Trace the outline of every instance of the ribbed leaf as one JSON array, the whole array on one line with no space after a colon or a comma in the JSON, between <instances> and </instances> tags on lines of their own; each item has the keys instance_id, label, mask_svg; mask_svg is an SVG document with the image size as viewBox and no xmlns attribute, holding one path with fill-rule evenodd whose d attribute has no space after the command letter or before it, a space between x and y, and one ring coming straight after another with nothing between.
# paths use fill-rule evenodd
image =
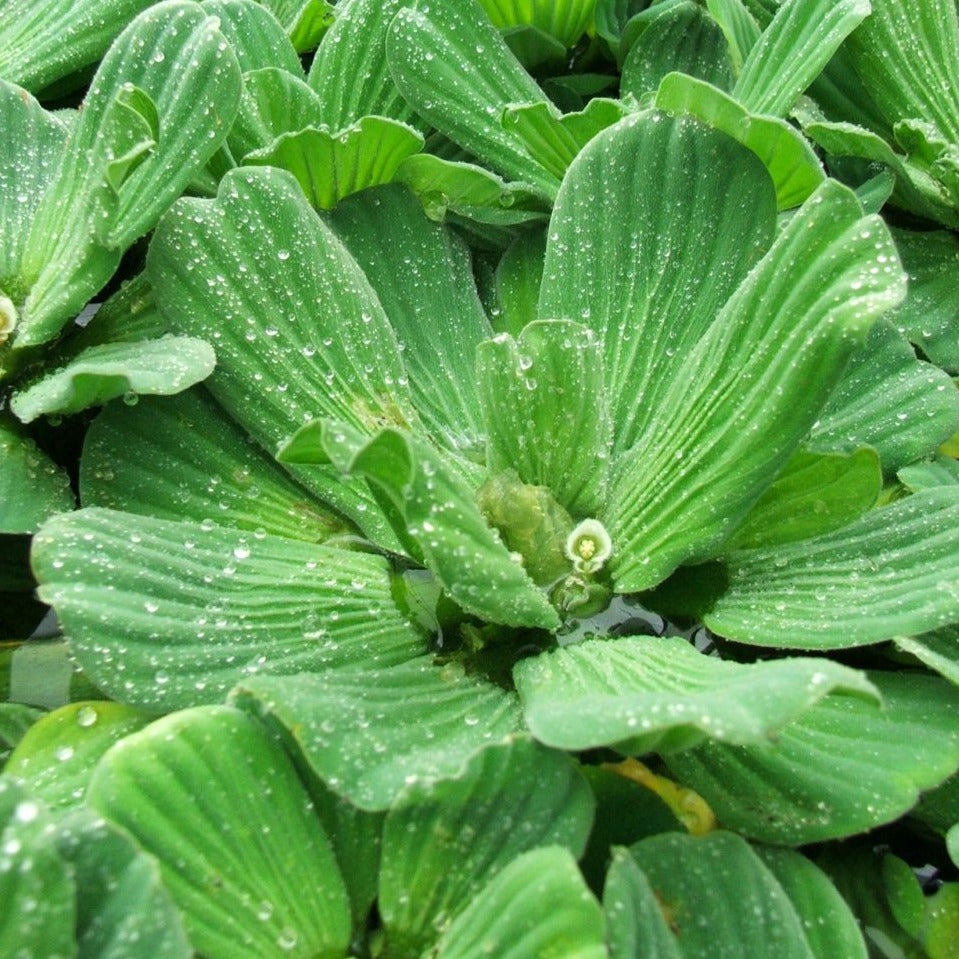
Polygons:
<instances>
[{"instance_id":1,"label":"ribbed leaf","mask_svg":"<svg viewBox=\"0 0 959 959\"><path fill-rule=\"evenodd\" d=\"M909 343L885 321L874 326L864 346L853 357L832 398L812 430L809 443L815 450L847 450L867 444L878 450L884 471L888 474L934 451L959 428L959 394L948 375L929 363L918 361Z\"/></svg>"},{"instance_id":2,"label":"ribbed leaf","mask_svg":"<svg viewBox=\"0 0 959 959\"><path fill-rule=\"evenodd\" d=\"M45 601L56 608L74 655L93 680L117 699L159 710L218 700L241 678L261 672L289 673L363 665L371 667L404 662L421 651L423 642L394 606L385 562L378 557L266 535L250 534L206 524L178 523L92 508L51 520L36 537L33 559Z\"/></svg>"},{"instance_id":3,"label":"ribbed leaf","mask_svg":"<svg viewBox=\"0 0 959 959\"><path fill-rule=\"evenodd\" d=\"M215 367L215 354L207 342L193 338L172 336L156 340L108 344L88 348L65 365L11 396L10 407L22 422L29 423L41 416L75 413L122 396L135 403L140 394L171 395L182 391L206 378Z\"/></svg>"},{"instance_id":4,"label":"ribbed leaf","mask_svg":"<svg viewBox=\"0 0 959 959\"><path fill-rule=\"evenodd\" d=\"M569 757L542 747L523 737L481 750L455 778L411 786L399 796L386 817L383 838L383 857L379 883L379 907L391 955L417 958L496 874L522 853L543 845L563 845L578 857L584 849L592 815L593 798L588 786Z\"/></svg>"},{"instance_id":5,"label":"ribbed leaf","mask_svg":"<svg viewBox=\"0 0 959 959\"><path fill-rule=\"evenodd\" d=\"M523 231L506 249L497 265L493 279L495 295L495 306L491 311L491 320L496 333L505 332L515 337L519 335L524 327L536 318L541 285L546 245L545 230Z\"/></svg>"},{"instance_id":6,"label":"ribbed leaf","mask_svg":"<svg viewBox=\"0 0 959 959\"><path fill-rule=\"evenodd\" d=\"M610 745L625 753L670 752L689 748L709 739L739 743L764 742L835 689L870 697L876 693L862 675L825 659L801 658L742 664L703 655L680 638L626 638L611 640L592 640L518 662L513 673L523 706L525 720L535 736L549 746L577 750Z\"/></svg>"},{"instance_id":7,"label":"ribbed leaf","mask_svg":"<svg viewBox=\"0 0 959 959\"><path fill-rule=\"evenodd\" d=\"M655 397L656 405L645 440L626 456L614 482L611 533L618 558L614 572L617 589L626 592L652 587L684 561L705 558L720 545L782 468L816 420L841 375L846 360L865 337L876 315L901 300L906 286L889 233L878 216L864 217L855 196L834 181L827 181L788 224L764 258L724 306L719 317L683 359L682 372Z\"/></svg>"},{"instance_id":8,"label":"ribbed leaf","mask_svg":"<svg viewBox=\"0 0 959 959\"><path fill-rule=\"evenodd\" d=\"M350 938L349 906L346 893L327 838L309 806L308 797L287 755L254 719L237 710L219 705L178 712L119 742L102 760L89 787L88 802L99 812L131 834L141 848L158 858L165 885L182 911L192 945L211 959L257 959L274 955L336 959L343 956Z\"/></svg>"},{"instance_id":9,"label":"ribbed leaf","mask_svg":"<svg viewBox=\"0 0 959 959\"><path fill-rule=\"evenodd\" d=\"M435 948L437 959L468 959L480 955L494 955L501 959L525 959L530 956L561 956L565 959L606 959L602 912L584 883L573 858L567 851L552 846L526 852L501 871L454 920Z\"/></svg>"},{"instance_id":10,"label":"ribbed leaf","mask_svg":"<svg viewBox=\"0 0 959 959\"><path fill-rule=\"evenodd\" d=\"M9 423L0 420L0 533L29 533L35 531L45 519L56 513L73 509L74 501L68 476L28 437L24 435L22 429L11 419Z\"/></svg>"},{"instance_id":11,"label":"ribbed leaf","mask_svg":"<svg viewBox=\"0 0 959 959\"><path fill-rule=\"evenodd\" d=\"M5 0L0 31L0 77L17 83L36 93L60 79L78 71L100 59L115 38L133 17L153 4L152 0L29 0Z\"/></svg>"},{"instance_id":12,"label":"ribbed leaf","mask_svg":"<svg viewBox=\"0 0 959 959\"><path fill-rule=\"evenodd\" d=\"M652 94L666 74L676 71L698 78L724 90L730 89L733 84L733 74L727 41L720 27L704 9L691 1L663 6L663 12L648 25L630 49L622 68L621 91L639 98Z\"/></svg>"},{"instance_id":13,"label":"ribbed leaf","mask_svg":"<svg viewBox=\"0 0 959 959\"><path fill-rule=\"evenodd\" d=\"M405 123L416 123L415 114L400 94L391 76L386 54L386 41L390 25L399 10L410 4L410 0L353 0L348 5L339 4L335 21L323 39L311 65L308 82L322 101L321 114L317 122L325 124L334 133L357 122L363 117L373 115L390 118ZM355 78L358 82L344 82L345 77Z\"/></svg>"},{"instance_id":14,"label":"ribbed leaf","mask_svg":"<svg viewBox=\"0 0 959 959\"><path fill-rule=\"evenodd\" d=\"M483 446L483 425L474 372L475 348L492 333L476 292L468 250L452 231L427 219L419 202L403 187L393 186L347 200L331 213L328 221L370 280L396 334L409 380L409 391L424 425L435 439L454 452L480 459Z\"/></svg>"},{"instance_id":15,"label":"ribbed leaf","mask_svg":"<svg viewBox=\"0 0 959 959\"><path fill-rule=\"evenodd\" d=\"M910 653L927 666L955 684L959 686L959 625L952 625L938 630L911 637L901 636L895 638L896 645L906 652Z\"/></svg>"},{"instance_id":16,"label":"ribbed leaf","mask_svg":"<svg viewBox=\"0 0 959 959\"><path fill-rule=\"evenodd\" d=\"M660 114L645 114L623 122L597 136L574 161L564 181L551 219L538 312L542 319L569 319L592 329L604 346L605 390L613 425L615 453L631 447L647 428L664 385L685 369L686 355L773 239L775 211L771 184L760 163L728 137L690 118L673 119Z\"/></svg>"},{"instance_id":17,"label":"ribbed leaf","mask_svg":"<svg viewBox=\"0 0 959 959\"><path fill-rule=\"evenodd\" d=\"M269 67L279 68L298 77L303 76L299 59L281 24L265 5L253 0L205 0L204 9L220 21L219 28L235 51L242 73Z\"/></svg>"},{"instance_id":18,"label":"ribbed leaf","mask_svg":"<svg viewBox=\"0 0 959 959\"><path fill-rule=\"evenodd\" d=\"M335 791L363 810L387 810L402 790L416 782L456 776L475 752L520 730L520 717L515 695L465 674L460 666L437 667L425 658L381 671L348 670L321 676L259 677L245 681L234 694L234 701L243 708L268 716L288 733L314 771Z\"/></svg>"},{"instance_id":19,"label":"ribbed leaf","mask_svg":"<svg viewBox=\"0 0 959 959\"><path fill-rule=\"evenodd\" d=\"M533 26L554 37L566 47L571 47L592 25L596 0L480 0L480 4L493 24L502 31L526 25Z\"/></svg>"},{"instance_id":20,"label":"ribbed leaf","mask_svg":"<svg viewBox=\"0 0 959 959\"><path fill-rule=\"evenodd\" d=\"M18 345L45 343L100 288L116 267L121 252L149 229L219 147L235 114L241 90L238 63L213 18L207 16L199 5L182 0L170 0L150 8L129 25L100 65L56 174L37 211L23 259L23 280L31 287L18 332ZM130 145L126 124L139 124L136 150L150 146L145 137L154 123L153 139L157 143L136 167L128 170L122 183L110 183L111 165ZM110 137L111 124L118 132Z\"/></svg>"},{"instance_id":21,"label":"ribbed leaf","mask_svg":"<svg viewBox=\"0 0 959 959\"><path fill-rule=\"evenodd\" d=\"M422 149L424 141L420 134L407 124L381 117L369 116L333 135L324 128L309 127L294 133L284 134L268 147L253 151L246 156L246 163L253 166L264 165L289 170L296 178L309 202L317 210L330 209L347 196L365 189L390 182L402 162Z\"/></svg>"},{"instance_id":22,"label":"ribbed leaf","mask_svg":"<svg viewBox=\"0 0 959 959\"><path fill-rule=\"evenodd\" d=\"M760 29L746 5L740 0L707 0L706 6L714 20L719 24L727 40L730 57L737 74L741 69L744 61L760 36Z\"/></svg>"},{"instance_id":23,"label":"ribbed leaf","mask_svg":"<svg viewBox=\"0 0 959 959\"><path fill-rule=\"evenodd\" d=\"M784 117L800 95L819 74L846 37L857 27L870 12L870 0L785 0L746 58L732 94L750 111Z\"/></svg>"},{"instance_id":24,"label":"ribbed leaf","mask_svg":"<svg viewBox=\"0 0 959 959\"><path fill-rule=\"evenodd\" d=\"M30 728L10 757L3 772L15 776L52 810L81 804L88 782L99 759L114 743L145 726L153 717L142 711L113 702L78 702L65 705L47 714Z\"/></svg>"},{"instance_id":25,"label":"ribbed leaf","mask_svg":"<svg viewBox=\"0 0 959 959\"><path fill-rule=\"evenodd\" d=\"M531 157L520 137L504 128L497 122L506 106L539 102L547 98L521 66L475 0L430 0L423 10L403 8L394 19L387 38L387 54L394 81L405 99L438 130L503 176L531 184L547 199L554 195L559 183Z\"/></svg>"},{"instance_id":26,"label":"ribbed leaf","mask_svg":"<svg viewBox=\"0 0 959 959\"><path fill-rule=\"evenodd\" d=\"M195 390L164 400L143 399L135 408L115 404L100 414L87 433L81 465L81 503L167 519L220 525L254 533L264 532L307 542L321 542L352 529L320 506L309 492L297 484L203 391Z\"/></svg>"},{"instance_id":27,"label":"ribbed leaf","mask_svg":"<svg viewBox=\"0 0 959 959\"><path fill-rule=\"evenodd\" d=\"M878 457L871 448L863 448L851 454L814 454L801 449L791 458L780 475L755 504L726 546L727 550L767 547L808 538L840 528L853 521L875 505L882 489L882 477Z\"/></svg>"},{"instance_id":28,"label":"ribbed leaf","mask_svg":"<svg viewBox=\"0 0 959 959\"><path fill-rule=\"evenodd\" d=\"M959 620L959 544L952 532L959 520L959 486L930 489L871 512L851 525L817 538L782 546L731 553L727 558L728 584L704 618L712 630L741 642L812 649L845 648L928 631Z\"/></svg>"},{"instance_id":29,"label":"ribbed leaf","mask_svg":"<svg viewBox=\"0 0 959 959\"><path fill-rule=\"evenodd\" d=\"M796 845L853 835L898 818L915 804L920 792L939 784L959 767L959 690L936 678L905 673L869 675L883 696L882 709L858 697L831 695L779 733L775 743L763 746L736 746L714 743L667 757L673 774L704 797L724 825L751 837L778 844Z\"/></svg>"},{"instance_id":30,"label":"ribbed leaf","mask_svg":"<svg viewBox=\"0 0 959 959\"><path fill-rule=\"evenodd\" d=\"M925 461L912 464L897 471L896 477L909 492L916 492L933 487L959 485L959 460L947 455L938 455L933 458Z\"/></svg>"},{"instance_id":31,"label":"ribbed leaf","mask_svg":"<svg viewBox=\"0 0 959 959\"><path fill-rule=\"evenodd\" d=\"M753 114L717 87L681 73L670 73L662 80L654 101L658 108L669 112L689 114L732 137L756 155L764 164L775 185L777 206L781 210L790 209L805 201L823 181L825 176L821 163L805 138L790 124L778 118Z\"/></svg>"},{"instance_id":32,"label":"ribbed leaf","mask_svg":"<svg viewBox=\"0 0 959 959\"><path fill-rule=\"evenodd\" d=\"M595 516L605 497L605 470L610 442L610 430L604 399L601 345L590 329L569 321L537 321L527 326L515 341L507 333L482 344L477 351L477 375L488 437L487 464L492 471L515 470L524 483L548 487L557 500L575 516Z\"/></svg>"},{"instance_id":33,"label":"ribbed leaf","mask_svg":"<svg viewBox=\"0 0 959 959\"><path fill-rule=\"evenodd\" d=\"M230 415L271 453L304 422L318 416L333 416L368 434L384 423L406 424L415 421L396 338L372 288L348 252L310 207L293 177L283 170L243 168L225 176L217 200L182 199L158 227L148 255L148 271L162 310L176 330L210 340L217 352L217 368L206 385ZM367 491L358 484L347 485L335 470L320 467L298 476L385 546L396 546ZM256 384L256 403L250 403L251 384Z\"/></svg>"}]
</instances>

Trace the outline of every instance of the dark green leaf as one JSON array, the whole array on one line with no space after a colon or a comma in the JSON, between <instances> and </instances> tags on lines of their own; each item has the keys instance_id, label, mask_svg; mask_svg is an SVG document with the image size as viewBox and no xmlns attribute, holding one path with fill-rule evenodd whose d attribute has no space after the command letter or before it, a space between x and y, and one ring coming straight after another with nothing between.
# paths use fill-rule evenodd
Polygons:
<instances>
[{"instance_id":1,"label":"dark green leaf","mask_svg":"<svg viewBox=\"0 0 959 959\"><path fill-rule=\"evenodd\" d=\"M8 423L0 419L0 533L27 533L35 531L48 516L74 508L74 500L67 475L49 459L12 419Z\"/></svg>"}]
</instances>

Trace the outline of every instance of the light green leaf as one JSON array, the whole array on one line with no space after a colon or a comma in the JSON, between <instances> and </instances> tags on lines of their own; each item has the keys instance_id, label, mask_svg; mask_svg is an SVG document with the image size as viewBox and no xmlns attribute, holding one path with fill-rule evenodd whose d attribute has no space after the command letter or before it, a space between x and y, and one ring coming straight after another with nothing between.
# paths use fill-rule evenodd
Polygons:
<instances>
[{"instance_id":1,"label":"light green leaf","mask_svg":"<svg viewBox=\"0 0 959 959\"><path fill-rule=\"evenodd\" d=\"M50 712L32 726L17 746L4 768L5 773L15 776L52 810L78 805L82 800L91 774L100 757L116 742L146 725L153 718L147 713L113 702L74 702Z\"/></svg>"},{"instance_id":2,"label":"light green leaf","mask_svg":"<svg viewBox=\"0 0 959 959\"><path fill-rule=\"evenodd\" d=\"M801 449L794 454L778 477L759 499L726 545L726 550L768 547L804 539L832 531L852 522L876 504L882 489L882 477L878 456L872 448L864 448L850 454L817 454Z\"/></svg>"},{"instance_id":3,"label":"light green leaf","mask_svg":"<svg viewBox=\"0 0 959 959\"><path fill-rule=\"evenodd\" d=\"M301 78L281 68L266 67L245 73L243 77L243 90L236 119L230 131L227 143L234 158L240 163L252 151L267 148L283 134L302 130L318 123L322 105L320 99Z\"/></svg>"},{"instance_id":4,"label":"light green leaf","mask_svg":"<svg viewBox=\"0 0 959 959\"><path fill-rule=\"evenodd\" d=\"M404 7L392 22L387 39L387 53L392 76L402 95L422 117L468 152L480 158L498 174L530 184L547 200L556 195L557 179L532 158L521 137L494 122L508 105L547 102L544 94L511 53L497 30L491 25L476 0L431 0L428 13Z\"/></svg>"},{"instance_id":5,"label":"light green leaf","mask_svg":"<svg viewBox=\"0 0 959 959\"><path fill-rule=\"evenodd\" d=\"M336 18L319 47L311 65L308 83L322 100L321 115L317 121L335 132L350 126L366 116L375 115L414 125L418 122L412 109L400 94L391 76L386 54L386 41L390 25L399 10L410 5L410 0L352 0L348 5L338 4ZM362 82L344 82L345 77L362 78Z\"/></svg>"},{"instance_id":6,"label":"light green leaf","mask_svg":"<svg viewBox=\"0 0 959 959\"><path fill-rule=\"evenodd\" d=\"M37 209L22 265L24 284L31 288L18 327L18 346L36 345L51 339L113 273L123 250L152 228L161 214L208 161L226 135L236 111L240 92L240 75L236 59L217 27L217 20L207 16L199 5L182 0L168 0L141 14L117 40L97 71L69 142L50 185ZM116 101L132 83L154 105L161 135L155 148L126 178L117 193L104 183L107 166L130 147L124 139L112 143L103 132L120 107ZM131 121L142 114L126 109Z\"/></svg>"},{"instance_id":7,"label":"light green leaf","mask_svg":"<svg viewBox=\"0 0 959 959\"><path fill-rule=\"evenodd\" d=\"M208 524L178 523L100 509L87 509L51 520L35 538L33 559L45 601L56 608L75 657L94 681L118 700L159 710L221 700L226 691L242 678L262 672L286 674L360 666L374 667L402 663L421 652L422 640L393 604L386 562L379 557L267 535L250 534Z\"/></svg>"},{"instance_id":8,"label":"light green leaf","mask_svg":"<svg viewBox=\"0 0 959 959\"><path fill-rule=\"evenodd\" d=\"M480 0L480 4L491 22L501 31L525 25L533 26L555 38L565 47L572 47L592 25L596 0Z\"/></svg>"},{"instance_id":9,"label":"light green leaf","mask_svg":"<svg viewBox=\"0 0 959 959\"><path fill-rule=\"evenodd\" d=\"M62 959L75 955L74 929L76 920L75 883L69 867L60 857L56 848L56 829L51 816L42 803L34 799L17 780L4 774L0 779L0 900L0 955L25 959Z\"/></svg>"},{"instance_id":10,"label":"light green leaf","mask_svg":"<svg viewBox=\"0 0 959 959\"><path fill-rule=\"evenodd\" d=\"M595 516L603 502L611 428L607 418L604 397L601 344L590 329L567 320L536 321L526 327L515 341L507 333L480 345L477 352L477 376L484 413L488 446L487 463L492 471L515 470L525 484L547 486L558 501L576 516Z\"/></svg>"},{"instance_id":11,"label":"light green leaf","mask_svg":"<svg viewBox=\"0 0 959 959\"><path fill-rule=\"evenodd\" d=\"M438 931L444 930L492 878L519 855L538 846L561 845L578 857L583 852L592 819L593 799L587 784L570 758L540 746L524 737L487 747L473 757L455 778L412 785L397 797L385 820L378 903L391 955L417 957L429 946Z\"/></svg>"},{"instance_id":12,"label":"light green leaf","mask_svg":"<svg viewBox=\"0 0 959 959\"><path fill-rule=\"evenodd\" d=\"M493 279L496 306L491 310L491 319L494 330L498 333L505 332L514 337L518 336L526 325L536 319L546 248L546 233L540 229L521 233L506 249L496 267Z\"/></svg>"},{"instance_id":13,"label":"light green leaf","mask_svg":"<svg viewBox=\"0 0 959 959\"><path fill-rule=\"evenodd\" d=\"M0 77L22 85L35 94L58 80L97 62L103 55L124 26L139 13L153 4L153 0L25 0L5 0L0 31Z\"/></svg>"},{"instance_id":14,"label":"light green leaf","mask_svg":"<svg viewBox=\"0 0 959 959\"><path fill-rule=\"evenodd\" d=\"M878 451L884 472L890 473L934 451L959 428L959 394L948 375L931 364L917 360L911 346L884 320L873 328L864 346L855 353L832 397L812 430L808 445L814 450L847 450L868 444Z\"/></svg>"},{"instance_id":15,"label":"light green leaf","mask_svg":"<svg viewBox=\"0 0 959 959\"><path fill-rule=\"evenodd\" d=\"M90 427L85 440L80 479L81 500L85 506L99 506L166 519L220 525L258 534L264 532L307 542L323 542L338 534L348 534L352 527L327 512L270 457L201 390L192 390L173 398L158 400L147 398L132 408L116 404L103 411Z\"/></svg>"},{"instance_id":16,"label":"light green leaf","mask_svg":"<svg viewBox=\"0 0 959 959\"><path fill-rule=\"evenodd\" d=\"M953 234L943 231L918 232L909 230L893 230L893 235L909 279L907 297L899 307L888 315L888 321L920 348L932 362L954 374L959 373L959 293L954 282L959 263L959 242Z\"/></svg>"},{"instance_id":17,"label":"light green leaf","mask_svg":"<svg viewBox=\"0 0 959 959\"><path fill-rule=\"evenodd\" d=\"M775 212L771 184L759 162L729 138L690 118L673 119L656 112L625 120L596 137L577 157L565 178L550 224L538 313L542 319L568 319L591 328L603 345L606 392L616 454L633 445L654 418L657 395L666 383L680 375L685 384L687 353L773 239ZM699 281L704 274L712 277L709 284Z\"/></svg>"},{"instance_id":18,"label":"light green leaf","mask_svg":"<svg viewBox=\"0 0 959 959\"><path fill-rule=\"evenodd\" d=\"M73 356L90 347L110 343L127 343L160 338L168 334L168 326L157 308L153 291L146 279L145 273L141 272L130 280L123 281L120 286L97 310L86 326L73 330L62 346L63 356Z\"/></svg>"},{"instance_id":19,"label":"light green leaf","mask_svg":"<svg viewBox=\"0 0 959 959\"><path fill-rule=\"evenodd\" d=\"M505 107L501 120L504 129L514 133L522 140L532 157L559 180L563 178L571 162L587 143L598 133L621 120L631 112L629 107L621 101L597 97L591 100L583 110L576 113L562 114L551 104L543 101Z\"/></svg>"},{"instance_id":20,"label":"light green leaf","mask_svg":"<svg viewBox=\"0 0 959 959\"><path fill-rule=\"evenodd\" d=\"M230 707L212 706L180 711L119 742L101 761L88 788L88 802L107 819L126 830L142 849L158 858L164 883L182 912L192 945L210 959L256 959L279 955L341 959L351 938L348 900L329 842L309 805L307 795L284 751L254 719Z\"/></svg>"},{"instance_id":21,"label":"light green leaf","mask_svg":"<svg viewBox=\"0 0 959 959\"><path fill-rule=\"evenodd\" d=\"M647 881L641 885L633 880L638 909L634 921L658 908L665 917L680 949L676 951L661 949L659 955L681 954L685 959L728 959L747 955L752 959L812 959L816 958L804 933L804 921L784 888L743 839L729 832L714 832L700 838L673 832L650 837L632 846L628 851ZM815 922L818 917L814 912L807 920ZM665 938L661 926L658 937Z\"/></svg>"},{"instance_id":22,"label":"light green leaf","mask_svg":"<svg viewBox=\"0 0 959 959\"><path fill-rule=\"evenodd\" d=\"M745 4L740 0L707 0L706 5L710 14L719 25L727 40L731 61L738 76L744 61L760 36L761 30Z\"/></svg>"},{"instance_id":23,"label":"light green leaf","mask_svg":"<svg viewBox=\"0 0 959 959\"><path fill-rule=\"evenodd\" d=\"M537 738L553 747L578 750L610 745L624 753L672 752L690 748L708 739L737 743L765 742L835 689L874 698L876 692L861 674L825 659L793 658L742 664L703 655L681 638L591 640L520 661L513 669L527 724Z\"/></svg>"},{"instance_id":24,"label":"light green leaf","mask_svg":"<svg viewBox=\"0 0 959 959\"><path fill-rule=\"evenodd\" d=\"M722 635L747 643L813 649L845 648L932 630L959 620L959 544L951 533L959 519L959 487L932 488L871 512L844 528L809 540L763 549L737 551L727 556L727 586L704 617L707 625Z\"/></svg>"},{"instance_id":25,"label":"light green leaf","mask_svg":"<svg viewBox=\"0 0 959 959\"><path fill-rule=\"evenodd\" d=\"M28 291L22 286L21 263L28 234L39 203L49 183L67 135L67 126L54 115L46 112L26 90L0 79L0 128L5 132L0 141L0 236L4 237L0 249L0 297L6 296L12 305L8 310L18 308ZM0 344L13 332L13 325L0 306ZM0 57L6 52L0 38ZM8 23L8 14L5 10L4 25Z\"/></svg>"},{"instance_id":26,"label":"light green leaf","mask_svg":"<svg viewBox=\"0 0 959 959\"><path fill-rule=\"evenodd\" d=\"M456 777L475 752L520 730L520 716L515 696L493 685L466 675L458 665L434 666L428 657L379 671L347 670L322 676L258 677L246 680L232 695L236 705L268 718L275 726L285 729L315 773L334 791L360 808L368 811L387 810L403 789L419 781Z\"/></svg>"},{"instance_id":27,"label":"light green leaf","mask_svg":"<svg viewBox=\"0 0 959 959\"><path fill-rule=\"evenodd\" d=\"M870 0L785 0L746 58L733 91L733 96L752 112L785 117L799 96L820 73L843 41L870 13Z\"/></svg>"},{"instance_id":28,"label":"light green leaf","mask_svg":"<svg viewBox=\"0 0 959 959\"><path fill-rule=\"evenodd\" d=\"M734 746L715 742L667 757L667 764L680 781L702 795L724 826L768 843L796 845L853 835L894 820L915 805L920 792L939 784L959 767L959 690L938 678L906 673L869 674L882 695L881 709L859 697L832 694L779 732L775 743L762 746Z\"/></svg>"},{"instance_id":29,"label":"light green leaf","mask_svg":"<svg viewBox=\"0 0 959 959\"><path fill-rule=\"evenodd\" d=\"M434 438L453 452L480 461L483 451L483 424L474 371L475 348L492 333L476 292L468 249L452 231L427 219L414 195L398 184L348 199L331 212L328 221L367 276L389 318L402 352L412 399L425 427Z\"/></svg>"},{"instance_id":30,"label":"light green leaf","mask_svg":"<svg viewBox=\"0 0 959 959\"><path fill-rule=\"evenodd\" d=\"M734 82L728 44L721 28L703 8L692 2L663 5L663 12L652 21L632 45L622 67L621 91L639 98L649 98L669 72L677 71L698 78L724 90L730 89Z\"/></svg>"},{"instance_id":31,"label":"light green leaf","mask_svg":"<svg viewBox=\"0 0 959 959\"><path fill-rule=\"evenodd\" d=\"M75 504L68 477L25 433L11 418L0 420L0 533L29 533L35 531L43 521L56 513L71 510Z\"/></svg>"},{"instance_id":32,"label":"light green leaf","mask_svg":"<svg viewBox=\"0 0 959 959\"><path fill-rule=\"evenodd\" d=\"M266 165L288 170L295 176L309 202L317 210L328 210L350 194L391 181L400 165L405 159L421 150L424 142L422 136L407 124L377 116L366 116L351 126L333 134L326 129L313 127L282 135L272 145L248 153L244 162L252 166Z\"/></svg>"},{"instance_id":33,"label":"light green leaf","mask_svg":"<svg viewBox=\"0 0 959 959\"><path fill-rule=\"evenodd\" d=\"M927 461L912 464L897 471L896 477L909 492L918 492L925 489L941 486L951 486L959 484L959 461L950 456L940 455Z\"/></svg>"},{"instance_id":34,"label":"light green leaf","mask_svg":"<svg viewBox=\"0 0 959 959\"><path fill-rule=\"evenodd\" d=\"M296 52L278 19L269 11L268 6L252 0L205 0L204 7L208 14L219 18L221 31L231 45L243 73L267 67L279 68L298 77L303 77L302 67Z\"/></svg>"},{"instance_id":35,"label":"light green leaf","mask_svg":"<svg viewBox=\"0 0 959 959\"><path fill-rule=\"evenodd\" d=\"M343 444L334 425L323 431L323 446L334 461L340 459L350 474L363 477L375 485L389 501L402 527L396 533L409 537L448 595L463 609L486 620L507 625L553 628L559 625L559 616L521 566L515 562L496 532L485 522L474 493L433 448L398 429L385 429L355 452L351 443Z\"/></svg>"},{"instance_id":36,"label":"light green leaf","mask_svg":"<svg viewBox=\"0 0 959 959\"><path fill-rule=\"evenodd\" d=\"M270 453L302 424L316 417L334 417L369 435L384 423L406 425L416 420L396 337L369 282L342 244L311 208L290 173L265 167L232 171L224 178L216 200L182 199L159 226L149 250L147 268L159 305L175 330L213 342L218 366L206 385L224 409ZM338 472L328 467L297 472L297 477L384 546L395 549L398 545L363 485L345 483ZM251 383L256 385L256 403L250 403Z\"/></svg>"},{"instance_id":37,"label":"light green leaf","mask_svg":"<svg viewBox=\"0 0 959 959\"><path fill-rule=\"evenodd\" d=\"M900 649L915 656L918 660L956 685L959 685L959 625L953 625L916 636L897 636L894 641Z\"/></svg>"},{"instance_id":38,"label":"light green leaf","mask_svg":"<svg viewBox=\"0 0 959 959\"><path fill-rule=\"evenodd\" d=\"M732 137L756 155L764 164L775 185L777 206L781 210L790 209L805 201L826 178L822 166L807 140L788 123L776 117L762 116L752 113L721 90L701 80L678 73L671 73L664 78L656 94L655 106L668 112L690 114Z\"/></svg>"},{"instance_id":39,"label":"light green leaf","mask_svg":"<svg viewBox=\"0 0 959 959\"><path fill-rule=\"evenodd\" d=\"M864 338L876 316L903 297L906 284L888 231L878 216L864 217L854 195L834 181L827 181L789 222L759 265L738 288L697 344L683 354L682 375L667 383L659 394L645 435L634 451L625 454L613 484L611 512L615 558L614 577L619 592L637 591L655 585L683 562L707 558L735 528L756 499L775 478L818 417L842 373L844 363Z\"/></svg>"},{"instance_id":40,"label":"light green leaf","mask_svg":"<svg viewBox=\"0 0 959 959\"><path fill-rule=\"evenodd\" d=\"M57 847L75 874L77 898L77 959L141 959L144 955L154 959L191 959L194 951L187 938L182 919L168 891L163 885L159 866L154 858L137 847L131 838L90 810L82 808L61 820Z\"/></svg>"},{"instance_id":41,"label":"light green leaf","mask_svg":"<svg viewBox=\"0 0 959 959\"><path fill-rule=\"evenodd\" d=\"M215 355L208 342L194 338L169 336L156 340L105 344L88 348L61 367L12 395L10 409L22 422L29 423L43 415L70 414L122 397L135 403L140 395L171 395L182 391L206 378L215 367Z\"/></svg>"},{"instance_id":42,"label":"light green leaf","mask_svg":"<svg viewBox=\"0 0 959 959\"><path fill-rule=\"evenodd\" d=\"M561 956L565 959L606 959L602 912L583 881L572 856L564 849L546 847L526 852L503 869L452 922L436 946L436 959L468 959L480 955L494 955L501 959L525 959L530 956Z\"/></svg>"}]
</instances>

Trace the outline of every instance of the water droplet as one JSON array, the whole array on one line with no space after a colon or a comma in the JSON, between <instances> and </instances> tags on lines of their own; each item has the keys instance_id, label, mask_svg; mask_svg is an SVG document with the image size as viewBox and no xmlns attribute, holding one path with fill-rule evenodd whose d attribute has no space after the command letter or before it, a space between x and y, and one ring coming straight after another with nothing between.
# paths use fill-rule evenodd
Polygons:
<instances>
[{"instance_id":1,"label":"water droplet","mask_svg":"<svg viewBox=\"0 0 959 959\"><path fill-rule=\"evenodd\" d=\"M98 715L95 709L89 706L83 706L78 711L76 715L76 720L78 725L85 728L89 728L97 722Z\"/></svg>"}]
</instances>

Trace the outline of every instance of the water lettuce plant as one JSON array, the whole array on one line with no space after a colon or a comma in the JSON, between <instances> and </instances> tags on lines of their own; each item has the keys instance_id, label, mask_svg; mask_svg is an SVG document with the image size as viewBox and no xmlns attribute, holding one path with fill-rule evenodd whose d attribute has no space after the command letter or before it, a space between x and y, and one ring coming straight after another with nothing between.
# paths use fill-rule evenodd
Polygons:
<instances>
[{"instance_id":1,"label":"water lettuce plant","mask_svg":"<svg viewBox=\"0 0 959 959\"><path fill-rule=\"evenodd\" d=\"M83 693L49 701L9 666L9 702L0 704L0 954L13 956L454 957L951 956L959 926L959 545L956 241L948 211L948 122L902 86L902 19L888 0L709 1L350 0L336 4L169 0L139 7L91 0L65 19L63 55L36 57L18 40L0 63L0 109L16 135L0 144L0 283L5 589L53 608ZM30 13L15 0L0 35L54 37L55 2ZM955 7L929 0L908 27L928 38ZM78 113L40 106L88 85ZM897 157L917 129L939 152ZM923 67L948 69L948 30ZM71 459L50 438L68 432L83 449Z\"/></svg>"}]
</instances>

